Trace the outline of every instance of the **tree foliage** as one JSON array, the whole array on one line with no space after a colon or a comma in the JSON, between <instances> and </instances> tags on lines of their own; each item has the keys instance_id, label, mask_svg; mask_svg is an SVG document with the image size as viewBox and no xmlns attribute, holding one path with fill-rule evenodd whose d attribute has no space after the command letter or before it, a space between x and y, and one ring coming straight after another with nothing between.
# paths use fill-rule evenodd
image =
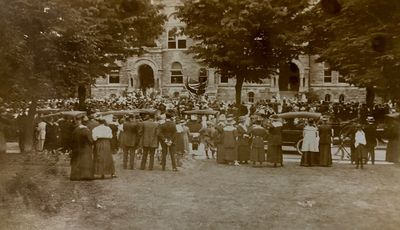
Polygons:
<instances>
[{"instance_id":1,"label":"tree foliage","mask_svg":"<svg viewBox=\"0 0 400 230\"><path fill-rule=\"evenodd\" d=\"M324 0L302 16L306 23L304 24L306 29L299 38L309 43L304 52L320 55L320 61L327 61L331 66L345 76L349 82L362 87L376 87L393 97L400 97L400 77L398 74L400 70L400 1L396 0L375 1L373 0Z\"/></svg>"},{"instance_id":2,"label":"tree foliage","mask_svg":"<svg viewBox=\"0 0 400 230\"><path fill-rule=\"evenodd\" d=\"M73 0L69 1L57 0L20 0L10 1L0 0L0 25L2 29L0 33L0 39L5 42L0 43L0 97L7 99L19 99L36 100L42 98L73 96L78 85L91 85L96 77L101 76L107 73L115 60L122 60L131 55L143 52L143 46L153 46L155 38L161 33L165 17L160 14L160 7L154 6L148 0Z\"/></svg>"},{"instance_id":3,"label":"tree foliage","mask_svg":"<svg viewBox=\"0 0 400 230\"><path fill-rule=\"evenodd\" d=\"M222 74L237 78L236 89L236 102L240 103L241 88L244 81L256 82L267 77L278 69L281 64L289 62L299 54L300 47L295 43L296 33L302 30L301 25L294 23L294 18L308 6L307 1L289 0L223 0L219 1L199 0L187 0L179 10L179 16L186 25L185 32L197 42L190 49L197 59L209 66L219 69Z\"/></svg>"}]
</instances>

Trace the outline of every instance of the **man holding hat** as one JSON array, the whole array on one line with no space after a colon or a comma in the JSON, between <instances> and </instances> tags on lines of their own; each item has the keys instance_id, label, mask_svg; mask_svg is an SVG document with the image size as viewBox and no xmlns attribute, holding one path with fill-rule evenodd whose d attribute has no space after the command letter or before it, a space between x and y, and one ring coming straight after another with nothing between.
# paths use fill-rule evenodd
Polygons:
<instances>
[{"instance_id":1,"label":"man holding hat","mask_svg":"<svg viewBox=\"0 0 400 230\"><path fill-rule=\"evenodd\" d=\"M165 170L166 166L166 157L168 153L170 154L172 166L173 171L177 171L176 163L175 161L175 157L176 139L175 141L177 131L175 122L172 120L173 116L174 115L168 112L169 113L166 113L166 119L165 123L161 124L159 128L159 138L161 143L162 149L162 169Z\"/></svg>"}]
</instances>

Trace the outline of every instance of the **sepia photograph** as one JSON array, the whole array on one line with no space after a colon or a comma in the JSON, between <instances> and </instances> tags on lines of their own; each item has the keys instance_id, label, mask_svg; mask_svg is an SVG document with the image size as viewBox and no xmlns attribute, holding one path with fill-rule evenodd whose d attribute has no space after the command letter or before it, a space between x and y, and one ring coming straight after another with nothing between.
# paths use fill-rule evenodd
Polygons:
<instances>
[{"instance_id":1,"label":"sepia photograph","mask_svg":"<svg viewBox=\"0 0 400 230\"><path fill-rule=\"evenodd\" d=\"M400 0L0 0L0 230L267 230L321 230L400 230Z\"/></svg>"}]
</instances>

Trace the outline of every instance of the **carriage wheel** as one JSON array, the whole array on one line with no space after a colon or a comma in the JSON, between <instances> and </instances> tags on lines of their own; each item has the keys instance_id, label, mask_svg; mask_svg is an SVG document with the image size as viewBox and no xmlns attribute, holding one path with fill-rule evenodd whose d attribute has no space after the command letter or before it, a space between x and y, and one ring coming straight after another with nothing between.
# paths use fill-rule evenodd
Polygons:
<instances>
[{"instance_id":1,"label":"carriage wheel","mask_svg":"<svg viewBox=\"0 0 400 230\"><path fill-rule=\"evenodd\" d=\"M303 153L301 150L302 145L303 141L303 139L301 139L297 141L296 146L297 151L301 156Z\"/></svg>"}]
</instances>

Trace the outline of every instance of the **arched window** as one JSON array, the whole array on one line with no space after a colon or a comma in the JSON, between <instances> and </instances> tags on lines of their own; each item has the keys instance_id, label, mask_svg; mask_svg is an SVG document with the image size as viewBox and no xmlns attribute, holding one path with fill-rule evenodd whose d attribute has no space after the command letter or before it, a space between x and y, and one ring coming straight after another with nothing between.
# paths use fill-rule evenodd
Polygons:
<instances>
[{"instance_id":1,"label":"arched window","mask_svg":"<svg viewBox=\"0 0 400 230\"><path fill-rule=\"evenodd\" d=\"M174 27L168 31L168 49L185 49L187 48L186 43L186 37L183 32L183 28L181 27Z\"/></svg>"},{"instance_id":2,"label":"arched window","mask_svg":"<svg viewBox=\"0 0 400 230\"><path fill-rule=\"evenodd\" d=\"M179 62L173 62L171 66L171 83L174 84L178 84L183 83L183 79L182 66Z\"/></svg>"},{"instance_id":3,"label":"arched window","mask_svg":"<svg viewBox=\"0 0 400 230\"><path fill-rule=\"evenodd\" d=\"M207 69L205 68L201 68L199 71L199 82L207 82L208 78Z\"/></svg>"},{"instance_id":4,"label":"arched window","mask_svg":"<svg viewBox=\"0 0 400 230\"><path fill-rule=\"evenodd\" d=\"M339 102L342 103L343 103L345 99L345 95L343 94L342 93L339 97Z\"/></svg>"},{"instance_id":5,"label":"arched window","mask_svg":"<svg viewBox=\"0 0 400 230\"><path fill-rule=\"evenodd\" d=\"M254 96L255 96L254 92L249 92L248 95L248 100L250 103L254 103Z\"/></svg>"},{"instance_id":6,"label":"arched window","mask_svg":"<svg viewBox=\"0 0 400 230\"><path fill-rule=\"evenodd\" d=\"M326 94L325 96L325 100L326 102L330 102L331 100L331 95L330 94Z\"/></svg>"}]
</instances>

